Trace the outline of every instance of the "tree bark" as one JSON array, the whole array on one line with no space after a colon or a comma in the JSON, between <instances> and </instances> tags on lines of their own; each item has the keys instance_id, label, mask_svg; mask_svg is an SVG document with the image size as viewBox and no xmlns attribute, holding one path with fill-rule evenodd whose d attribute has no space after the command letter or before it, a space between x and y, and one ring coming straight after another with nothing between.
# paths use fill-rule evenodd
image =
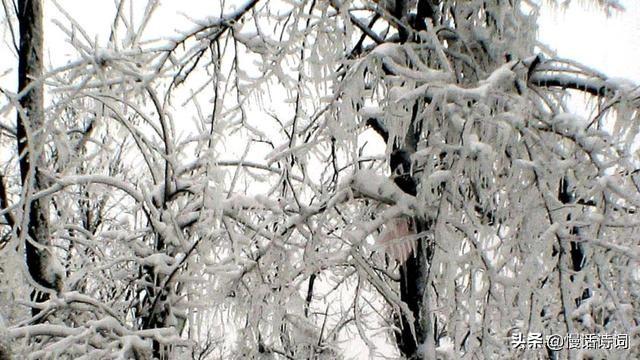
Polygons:
<instances>
[{"instance_id":1,"label":"tree bark","mask_svg":"<svg viewBox=\"0 0 640 360\"><path fill-rule=\"evenodd\" d=\"M19 162L22 187L29 189L29 193L33 194L42 188L42 177L39 172L39 168L43 166L45 161L43 152L44 134L44 103L43 86L41 82L34 83L43 75L43 10L41 0L18 0L18 15L20 34L19 65L18 74L18 91L21 96L19 100L20 105L17 116L17 131ZM25 205L25 215L28 219L25 240L26 260L28 269L31 276L36 283L46 288L54 289L58 286L52 279L54 274L47 274L48 263L50 255L47 248L50 243L48 221L48 207L45 199L39 199ZM50 294L35 290L32 294L32 300L39 302L47 301ZM33 314L39 311L33 308Z\"/></svg>"},{"instance_id":2,"label":"tree bark","mask_svg":"<svg viewBox=\"0 0 640 360\"><path fill-rule=\"evenodd\" d=\"M432 340L428 336L430 328L430 316L427 312L428 300L428 276L433 256L433 243L426 238L422 237L417 240L416 252L400 267L400 299L405 302L413 315L413 319L403 315L401 319L400 333L396 334L397 345L402 355L408 359L420 359L426 349L422 345L426 344ZM391 156L390 166L393 173L398 174L394 179L395 183L406 193L413 196L417 195L418 182L411 174L411 156L416 150L414 146L419 135L420 127L412 127L415 131L407 135L415 141L405 141L405 149L396 150ZM415 216L412 220L415 231L419 234L429 230L430 224L421 218ZM414 122L417 116L417 106L414 110Z\"/></svg>"},{"instance_id":3,"label":"tree bark","mask_svg":"<svg viewBox=\"0 0 640 360\"><path fill-rule=\"evenodd\" d=\"M396 341L401 354L407 359L429 358L434 355L435 340L431 331L431 316L428 312L429 293L428 288L429 274L433 257L433 242L423 237L418 239L415 253L400 268L400 299L405 302L413 315L413 319L403 315L400 321L400 332L396 334ZM418 191L418 180L412 175L411 156L416 152L422 129L422 124L419 119L421 108L420 100L416 100L412 112L412 123L405 137L403 147L399 149L395 145L390 160L390 166L392 173L396 174L394 181L405 193L415 196ZM435 10L436 0L420 0L417 4L417 14L408 24L415 31L420 31L426 29L426 21L436 21L436 14ZM395 16L405 22L409 19L408 8L405 0L397 0ZM415 216L412 223L417 234L428 231L431 226L429 222ZM400 30L400 42L411 41L411 35Z\"/></svg>"}]
</instances>

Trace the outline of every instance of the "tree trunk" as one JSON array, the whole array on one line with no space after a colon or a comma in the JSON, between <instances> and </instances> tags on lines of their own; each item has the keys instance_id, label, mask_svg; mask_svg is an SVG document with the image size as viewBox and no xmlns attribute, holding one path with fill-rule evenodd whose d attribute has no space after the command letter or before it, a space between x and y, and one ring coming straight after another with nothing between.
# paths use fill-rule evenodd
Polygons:
<instances>
[{"instance_id":1,"label":"tree trunk","mask_svg":"<svg viewBox=\"0 0 640 360\"><path fill-rule=\"evenodd\" d=\"M431 325L431 320L427 310L429 298L428 285L428 277L433 256L433 242L423 237L418 240L415 253L400 268L400 299L405 302L413 315L413 319L403 315L400 321L400 332L396 334L396 341L401 354L407 359L419 359L424 357L428 358L434 355L435 339L430 335ZM415 196L418 191L418 180L412 175L411 156L415 153L422 130L422 125L419 121L421 106L421 100L417 99L413 107L412 116L412 123L405 137L403 148L399 148L394 144L394 150L390 159L390 169L396 176L393 181L406 193ZM436 15L434 10L437 0L420 0L417 4L417 13L412 21L407 21L409 17L407 0L396 0L394 16L404 21L416 31L426 30L426 20L434 22ZM413 217L413 225L416 233L422 233L428 231L431 225L424 219ZM400 31L400 41L404 42L413 40L406 31Z\"/></svg>"},{"instance_id":2,"label":"tree trunk","mask_svg":"<svg viewBox=\"0 0 640 360\"><path fill-rule=\"evenodd\" d=\"M401 319L400 333L396 334L397 345L402 355L408 359L419 359L424 356L424 351L434 347L432 346L423 347L433 340L428 336L430 328L430 316L427 312L428 300L428 276L433 256L433 242L421 236L418 240L415 252L400 268L400 299L405 302L413 315L413 319L403 315ZM405 141L405 149L399 149L394 151L391 156L390 163L392 173L397 174L393 181L406 193L413 196L417 195L417 181L411 173L411 156L415 151L415 145L419 136L420 125L406 138L412 137L412 140ZM412 223L417 234L428 231L431 225L424 219L414 217ZM418 108L417 105L414 109L414 122L416 118Z\"/></svg>"},{"instance_id":3,"label":"tree trunk","mask_svg":"<svg viewBox=\"0 0 640 360\"><path fill-rule=\"evenodd\" d=\"M43 181L38 168L44 165L43 145L44 141L44 114L43 87L42 83L32 83L43 75L43 15L42 2L38 0L18 0L18 15L20 34L19 65L18 76L19 81L18 91L22 95L19 99L20 106L17 116L17 132L20 173L22 185L32 195L41 189ZM48 246L50 242L49 238L48 215L46 199L39 199L25 205L25 215L28 219L27 230L25 241L27 267L31 276L36 283L46 288L53 289L59 286L54 279L54 274L48 274L49 269L48 262L53 254L49 253ZM39 302L47 301L50 294L35 290L32 295L32 300ZM34 308L32 313L36 314L38 310Z\"/></svg>"}]
</instances>

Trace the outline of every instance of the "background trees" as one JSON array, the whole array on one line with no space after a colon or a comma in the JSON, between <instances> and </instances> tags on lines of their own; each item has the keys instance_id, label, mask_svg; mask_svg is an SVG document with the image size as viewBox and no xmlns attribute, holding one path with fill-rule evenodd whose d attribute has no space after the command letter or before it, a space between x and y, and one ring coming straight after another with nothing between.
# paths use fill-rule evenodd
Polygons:
<instances>
[{"instance_id":1,"label":"background trees","mask_svg":"<svg viewBox=\"0 0 640 360\"><path fill-rule=\"evenodd\" d=\"M144 34L160 4L150 1L141 9L120 1L107 43L96 43L71 16L58 24L75 50L74 61L29 80L34 89L42 85L48 98L41 123L28 113L21 117L41 139L16 147L21 134L5 116L20 114L29 93L3 88L2 152L6 153L1 208L6 221L2 247L4 333L15 357L157 358L210 357L339 358L346 341L364 343L371 355L416 358L578 356L576 352L514 349L509 338L516 332L633 334L628 352L594 352L594 356L632 356L637 350L635 335L638 302L637 207L640 201L637 173L638 89L570 61L554 59L535 47L536 3L516 1L243 1L198 18L178 35ZM63 285L48 298L28 298L37 276L21 270L31 244L42 244L44 269L63 268ZM590 95L594 111L588 118L572 115L564 102L568 90ZM40 173L39 183L18 178L20 152L28 151L32 172ZM19 229L36 226L39 208L48 219L50 238ZM14 17L10 3L4 13Z\"/></svg>"}]
</instances>

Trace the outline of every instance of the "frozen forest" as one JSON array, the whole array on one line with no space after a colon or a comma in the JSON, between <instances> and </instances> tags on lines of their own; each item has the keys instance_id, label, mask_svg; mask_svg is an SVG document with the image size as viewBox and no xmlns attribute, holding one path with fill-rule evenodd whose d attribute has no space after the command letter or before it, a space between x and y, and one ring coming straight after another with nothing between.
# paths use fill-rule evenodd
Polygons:
<instances>
[{"instance_id":1,"label":"frozen forest","mask_svg":"<svg viewBox=\"0 0 640 360\"><path fill-rule=\"evenodd\" d=\"M104 0L113 10L108 32L95 37L72 12L73 2L50 0L2 0L0 57L11 65L0 74L0 359L631 359L640 357L640 90L638 85L559 56L538 40L538 19L542 6L563 6L559 0L220 0L208 14L184 7L178 15L188 26L149 28L165 4L159 1ZM600 337L603 347L514 344L514 339L532 334L568 338L579 333ZM617 0L583 0L602 16L625 10ZM616 333L628 335L624 348L603 346ZM50 40L54 32L63 38L63 47ZM584 109L576 110L570 99L581 99ZM98 18L108 15L96 10L87 16ZM50 60L64 52L64 63Z\"/></svg>"}]
</instances>

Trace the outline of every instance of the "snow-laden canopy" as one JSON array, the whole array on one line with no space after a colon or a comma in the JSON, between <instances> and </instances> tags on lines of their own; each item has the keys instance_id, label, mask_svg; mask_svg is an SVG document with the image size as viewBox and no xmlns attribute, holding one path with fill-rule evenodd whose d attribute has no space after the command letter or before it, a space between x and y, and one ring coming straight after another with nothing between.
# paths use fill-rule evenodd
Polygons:
<instances>
[{"instance_id":1,"label":"snow-laden canopy","mask_svg":"<svg viewBox=\"0 0 640 360\"><path fill-rule=\"evenodd\" d=\"M613 79L573 61L555 58L536 38L537 2L513 0L280 1L252 0L223 7L220 14L190 14L195 24L177 35L161 34L156 41L143 40L143 31L159 3L150 0L141 18L133 22L125 1L120 2L107 45L96 44L71 18L59 23L77 52L75 62L48 70L29 86L44 86L48 99L44 124L44 162L36 166L44 187L18 181L16 134L12 121L2 119L1 145L6 153L0 185L0 214L4 219L0 244L0 354L6 342L16 357L105 358L337 358L361 348L373 357L464 358L580 357L575 350L511 346L513 334L629 334L630 348L582 350L582 357L638 356L639 260L640 165L638 155L640 91L635 84ZM51 243L39 251L47 282L33 282L24 266L24 244L32 239L19 229L28 222L29 203L47 202ZM27 93L2 89L2 114L22 111L16 102ZM566 104L568 94L585 94L590 111L576 116ZM48 299L28 297L32 288L50 294ZM617 5L612 1L597 1L605 8Z\"/></svg>"}]
</instances>

